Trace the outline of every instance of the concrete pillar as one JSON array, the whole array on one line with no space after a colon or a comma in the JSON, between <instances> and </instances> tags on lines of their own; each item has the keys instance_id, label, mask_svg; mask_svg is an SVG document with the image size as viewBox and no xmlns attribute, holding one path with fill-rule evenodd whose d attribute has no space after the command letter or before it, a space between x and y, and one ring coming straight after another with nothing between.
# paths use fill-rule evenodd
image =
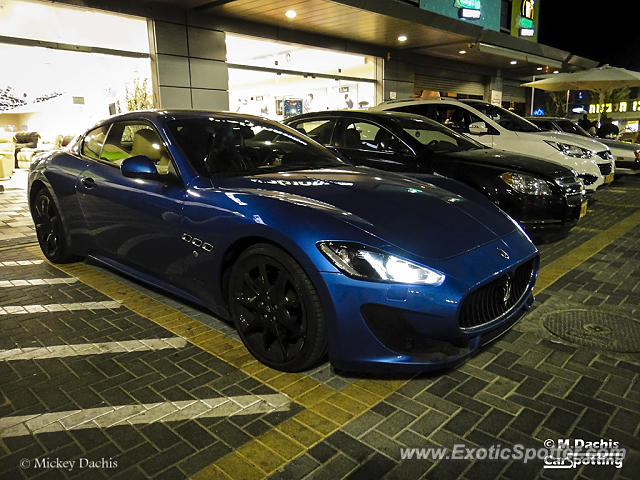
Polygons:
<instances>
[{"instance_id":1,"label":"concrete pillar","mask_svg":"<svg viewBox=\"0 0 640 480\"><path fill-rule=\"evenodd\" d=\"M485 85L484 100L493 104L500 105L502 100L503 84L503 80L501 70L497 69L496 74L491 76L489 83Z\"/></svg>"},{"instance_id":2,"label":"concrete pillar","mask_svg":"<svg viewBox=\"0 0 640 480\"><path fill-rule=\"evenodd\" d=\"M412 99L414 92L414 82L415 74L412 66L400 61L395 61L391 59L385 59L384 64L384 69L382 81L383 87L384 101L398 99Z\"/></svg>"},{"instance_id":3,"label":"concrete pillar","mask_svg":"<svg viewBox=\"0 0 640 480\"><path fill-rule=\"evenodd\" d=\"M154 20L150 20L150 43L153 77L154 94L158 108L178 108L212 110L229 110L228 94L228 71L226 61L225 33L222 31Z\"/></svg>"}]
</instances>

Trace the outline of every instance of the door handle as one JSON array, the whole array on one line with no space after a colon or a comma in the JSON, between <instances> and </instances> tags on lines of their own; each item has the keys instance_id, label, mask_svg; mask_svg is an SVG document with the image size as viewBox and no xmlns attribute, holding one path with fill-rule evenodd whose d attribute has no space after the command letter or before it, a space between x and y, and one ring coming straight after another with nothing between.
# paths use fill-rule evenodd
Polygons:
<instances>
[{"instance_id":1,"label":"door handle","mask_svg":"<svg viewBox=\"0 0 640 480\"><path fill-rule=\"evenodd\" d=\"M90 189L96 187L96 183L94 179L90 177L83 177L80 181L82 185L88 189Z\"/></svg>"}]
</instances>

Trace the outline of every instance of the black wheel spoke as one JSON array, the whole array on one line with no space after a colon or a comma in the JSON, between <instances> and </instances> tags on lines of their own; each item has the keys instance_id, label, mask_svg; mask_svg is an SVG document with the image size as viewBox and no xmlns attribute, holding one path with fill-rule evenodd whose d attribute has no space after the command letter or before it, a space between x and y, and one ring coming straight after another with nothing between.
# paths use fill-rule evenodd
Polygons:
<instances>
[{"instance_id":1,"label":"black wheel spoke","mask_svg":"<svg viewBox=\"0 0 640 480\"><path fill-rule=\"evenodd\" d=\"M300 335L301 329L301 325L294 319L289 311L285 309L281 309L279 313L276 318L277 322L281 325L286 329L290 336L295 337Z\"/></svg>"},{"instance_id":2,"label":"black wheel spoke","mask_svg":"<svg viewBox=\"0 0 640 480\"><path fill-rule=\"evenodd\" d=\"M274 331L275 329L274 335L279 348L282 355L282 360L283 362L287 361L288 357L288 351L282 338L281 333L280 333L277 325L274 325Z\"/></svg>"},{"instance_id":3,"label":"black wheel spoke","mask_svg":"<svg viewBox=\"0 0 640 480\"><path fill-rule=\"evenodd\" d=\"M258 305L257 304L257 296L247 296L244 292L240 292L235 295L235 299L245 308L253 312L257 309Z\"/></svg>"},{"instance_id":4,"label":"black wheel spoke","mask_svg":"<svg viewBox=\"0 0 640 480\"><path fill-rule=\"evenodd\" d=\"M267 266L266 262L263 261L258 264L260 282L264 291L268 291L269 283L269 279L267 270Z\"/></svg>"},{"instance_id":5,"label":"black wheel spoke","mask_svg":"<svg viewBox=\"0 0 640 480\"><path fill-rule=\"evenodd\" d=\"M262 289L260 285L249 275L249 272L245 272L243 275L243 282L245 286L249 287L251 290L255 295L259 295L260 294Z\"/></svg>"},{"instance_id":6,"label":"black wheel spoke","mask_svg":"<svg viewBox=\"0 0 640 480\"><path fill-rule=\"evenodd\" d=\"M272 297L278 302L284 300L285 296L285 290L287 283L287 275L280 270L278 270L274 281L269 290Z\"/></svg>"}]
</instances>

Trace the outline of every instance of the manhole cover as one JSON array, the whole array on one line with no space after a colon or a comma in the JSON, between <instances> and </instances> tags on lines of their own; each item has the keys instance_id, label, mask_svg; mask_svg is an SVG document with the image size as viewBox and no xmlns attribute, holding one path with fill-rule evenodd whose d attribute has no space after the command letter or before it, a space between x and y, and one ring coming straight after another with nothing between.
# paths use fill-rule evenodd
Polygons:
<instances>
[{"instance_id":1,"label":"manhole cover","mask_svg":"<svg viewBox=\"0 0 640 480\"><path fill-rule=\"evenodd\" d=\"M640 352L640 323L630 318L599 311L585 310L565 310L550 313L544 316L542 321L545 328L553 334L572 343L587 346L592 346L600 349L619 352Z\"/></svg>"}]
</instances>

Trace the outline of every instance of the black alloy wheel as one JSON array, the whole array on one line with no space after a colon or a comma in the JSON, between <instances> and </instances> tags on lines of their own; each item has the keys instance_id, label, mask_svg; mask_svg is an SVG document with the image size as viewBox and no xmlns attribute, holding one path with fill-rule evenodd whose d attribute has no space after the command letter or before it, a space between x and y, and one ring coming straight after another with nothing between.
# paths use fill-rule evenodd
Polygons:
<instances>
[{"instance_id":1,"label":"black alloy wheel","mask_svg":"<svg viewBox=\"0 0 640 480\"><path fill-rule=\"evenodd\" d=\"M281 249L268 244L257 244L243 252L233 266L229 284L229 302L230 312L240 336L248 350L261 362L273 368L284 371L298 371L308 369L319 361L326 354L327 343L325 322L319 298L313 284L297 262Z\"/></svg>"},{"instance_id":2,"label":"black alloy wheel","mask_svg":"<svg viewBox=\"0 0 640 480\"><path fill-rule=\"evenodd\" d=\"M43 186L35 195L31 208L32 217L35 225L37 238L41 249L47 259L55 263L64 263L75 260L77 257L71 254L69 250L63 225L57 208L49 192Z\"/></svg>"}]
</instances>

